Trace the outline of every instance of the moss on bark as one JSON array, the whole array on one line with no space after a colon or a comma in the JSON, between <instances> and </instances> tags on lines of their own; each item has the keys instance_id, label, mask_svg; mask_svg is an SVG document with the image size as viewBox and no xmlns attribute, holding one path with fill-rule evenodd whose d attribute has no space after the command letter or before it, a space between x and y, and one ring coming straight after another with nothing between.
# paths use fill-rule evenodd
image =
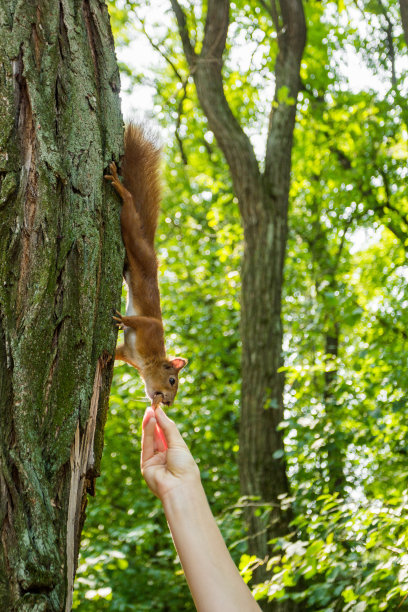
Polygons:
<instances>
[{"instance_id":1,"label":"moss on bark","mask_svg":"<svg viewBox=\"0 0 408 612\"><path fill-rule=\"evenodd\" d=\"M110 159L118 159L122 152L122 124L119 99L119 79L106 5L98 1L42 0L32 4L18 0L2 0L0 19L0 88L2 107L0 122L0 527L0 610L65 610L69 603L75 562L80 533L84 517L86 494L99 470L116 335L111 316L120 299L123 250L120 233L119 202L102 178ZM75 491L72 478L74 441L86 440L88 445ZM67 544L68 521L75 543L72 552ZM91 403L97 406L97 417L89 419Z\"/></svg>"}]
</instances>

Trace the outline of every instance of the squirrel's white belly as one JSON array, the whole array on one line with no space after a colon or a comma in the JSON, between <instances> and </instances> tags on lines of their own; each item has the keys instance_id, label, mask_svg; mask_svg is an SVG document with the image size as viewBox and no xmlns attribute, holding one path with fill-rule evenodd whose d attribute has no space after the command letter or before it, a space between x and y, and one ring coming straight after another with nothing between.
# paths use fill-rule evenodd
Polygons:
<instances>
[{"instance_id":1,"label":"squirrel's white belly","mask_svg":"<svg viewBox=\"0 0 408 612\"><path fill-rule=\"evenodd\" d=\"M134 329L126 326L124 331L126 344L130 351L132 361L135 367L142 369L145 366L144 361L136 349L136 344L137 334Z\"/></svg>"},{"instance_id":2,"label":"squirrel's white belly","mask_svg":"<svg viewBox=\"0 0 408 612\"><path fill-rule=\"evenodd\" d=\"M125 327L124 333L125 333L126 344L130 349L132 357L132 361L137 368L144 368L144 361L136 349L137 333L133 328L129 327ZM126 310L126 316L140 316L141 313L137 311L134 307L133 303L133 299L131 287L129 280L129 272L126 275L126 283L128 288L128 292Z\"/></svg>"},{"instance_id":3,"label":"squirrel's white belly","mask_svg":"<svg viewBox=\"0 0 408 612\"><path fill-rule=\"evenodd\" d=\"M128 289L127 301L126 310L126 315L129 316L140 316L141 312L137 311L134 307L134 302L131 288L129 276L129 272L127 272L126 275L126 282Z\"/></svg>"}]
</instances>

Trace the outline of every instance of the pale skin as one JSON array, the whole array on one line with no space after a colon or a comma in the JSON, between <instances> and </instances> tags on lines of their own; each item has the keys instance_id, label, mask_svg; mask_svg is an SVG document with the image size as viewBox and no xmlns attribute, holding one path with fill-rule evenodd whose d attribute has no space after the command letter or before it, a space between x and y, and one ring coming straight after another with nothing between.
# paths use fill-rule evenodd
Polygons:
<instances>
[{"instance_id":1,"label":"pale skin","mask_svg":"<svg viewBox=\"0 0 408 612\"><path fill-rule=\"evenodd\" d=\"M195 605L198 612L260 612L260 609L240 575L230 555L212 514L201 482L198 467L174 422L167 417L159 406L156 410L147 408L143 421L143 429L141 463L142 473L150 489L161 500L177 552L179 556Z\"/></svg>"}]
</instances>

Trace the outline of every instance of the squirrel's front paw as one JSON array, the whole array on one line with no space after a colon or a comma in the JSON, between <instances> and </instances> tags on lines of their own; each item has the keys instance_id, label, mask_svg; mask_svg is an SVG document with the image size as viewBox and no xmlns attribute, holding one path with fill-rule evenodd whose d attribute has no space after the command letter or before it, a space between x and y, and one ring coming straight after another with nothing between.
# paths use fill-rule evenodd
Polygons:
<instances>
[{"instance_id":1,"label":"squirrel's front paw","mask_svg":"<svg viewBox=\"0 0 408 612\"><path fill-rule=\"evenodd\" d=\"M118 328L123 329L125 328L125 326L123 322L121 313L118 311L116 311L116 315L119 315L111 317L117 322L116 324Z\"/></svg>"}]
</instances>

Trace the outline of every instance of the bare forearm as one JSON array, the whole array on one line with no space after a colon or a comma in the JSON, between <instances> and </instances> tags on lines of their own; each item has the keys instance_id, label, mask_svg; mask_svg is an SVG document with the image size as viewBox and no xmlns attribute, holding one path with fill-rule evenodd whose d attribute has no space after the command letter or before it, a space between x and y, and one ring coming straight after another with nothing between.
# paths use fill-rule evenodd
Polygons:
<instances>
[{"instance_id":1,"label":"bare forearm","mask_svg":"<svg viewBox=\"0 0 408 612\"><path fill-rule=\"evenodd\" d=\"M170 529L198 612L261 612L259 608L241 577L230 556L210 509L200 480L198 468L176 426L159 407L155 413L151 407L146 412L143 423L142 453L141 462L143 476L151 489L162 501ZM167 441L165 446L155 434L157 424Z\"/></svg>"},{"instance_id":2,"label":"bare forearm","mask_svg":"<svg viewBox=\"0 0 408 612\"><path fill-rule=\"evenodd\" d=\"M164 509L177 551L198 612L259 612L260 610L243 580L230 556L210 509L201 482L187 488L181 487L170 492L163 501Z\"/></svg>"}]
</instances>

